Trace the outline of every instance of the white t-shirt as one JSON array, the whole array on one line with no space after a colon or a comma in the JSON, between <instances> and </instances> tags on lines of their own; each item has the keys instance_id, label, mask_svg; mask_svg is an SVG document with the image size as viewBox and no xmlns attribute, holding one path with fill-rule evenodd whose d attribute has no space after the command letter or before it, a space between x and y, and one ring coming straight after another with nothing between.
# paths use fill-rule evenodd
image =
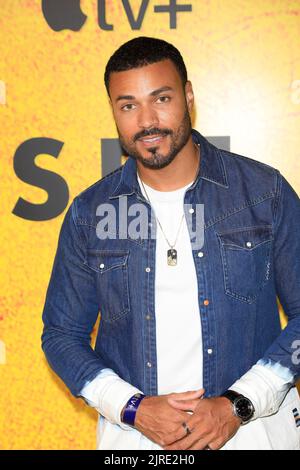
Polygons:
<instances>
[{"instance_id":1,"label":"white t-shirt","mask_svg":"<svg viewBox=\"0 0 300 470\"><path fill-rule=\"evenodd\" d=\"M183 209L184 193L191 183L177 190L164 192L156 190L144 184L155 215L159 220L166 237L171 245L175 243L177 232L178 236L175 248L177 252L177 265L171 267L167 262L167 252L170 248L158 223L156 235L155 288L155 307L157 358L158 390L159 395L202 388L202 344L201 325L198 301L198 290L197 279L188 230ZM138 176L141 189L146 198L143 187Z\"/></svg>"}]
</instances>

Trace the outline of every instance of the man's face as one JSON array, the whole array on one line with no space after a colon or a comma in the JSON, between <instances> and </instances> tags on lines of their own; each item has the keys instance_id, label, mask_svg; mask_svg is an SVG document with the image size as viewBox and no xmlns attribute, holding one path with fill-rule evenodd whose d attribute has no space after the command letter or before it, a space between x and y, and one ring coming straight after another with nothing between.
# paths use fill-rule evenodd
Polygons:
<instances>
[{"instance_id":1,"label":"man's face","mask_svg":"<svg viewBox=\"0 0 300 470\"><path fill-rule=\"evenodd\" d=\"M186 144L191 135L191 122L189 113L192 109L193 103L193 94L191 83L187 82L184 90L180 75L172 61L164 60L150 65L121 72L113 72L110 77L109 90L113 112L121 144L128 154L142 163L145 167L155 169L163 168L169 164Z\"/></svg>"}]
</instances>

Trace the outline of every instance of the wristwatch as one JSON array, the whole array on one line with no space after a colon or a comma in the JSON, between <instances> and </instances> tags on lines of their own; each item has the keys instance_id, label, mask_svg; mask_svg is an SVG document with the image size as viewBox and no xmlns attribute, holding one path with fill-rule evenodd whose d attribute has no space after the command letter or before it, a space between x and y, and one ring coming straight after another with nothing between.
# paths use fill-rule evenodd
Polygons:
<instances>
[{"instance_id":1,"label":"wristwatch","mask_svg":"<svg viewBox=\"0 0 300 470\"><path fill-rule=\"evenodd\" d=\"M242 395L232 390L228 390L221 395L221 396L225 397L230 400L233 406L233 411L234 415L240 418L243 424L247 423L253 416L255 411L253 404L249 399Z\"/></svg>"}]
</instances>

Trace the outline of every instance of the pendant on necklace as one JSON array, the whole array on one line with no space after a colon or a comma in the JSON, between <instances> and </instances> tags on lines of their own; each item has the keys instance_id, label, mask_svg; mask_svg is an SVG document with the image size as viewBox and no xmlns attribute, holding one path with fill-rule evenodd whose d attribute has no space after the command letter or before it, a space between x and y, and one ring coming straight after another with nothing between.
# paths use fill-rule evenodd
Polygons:
<instances>
[{"instance_id":1,"label":"pendant on necklace","mask_svg":"<svg viewBox=\"0 0 300 470\"><path fill-rule=\"evenodd\" d=\"M167 262L169 266L173 266L177 265L177 250L173 248L167 251Z\"/></svg>"}]
</instances>

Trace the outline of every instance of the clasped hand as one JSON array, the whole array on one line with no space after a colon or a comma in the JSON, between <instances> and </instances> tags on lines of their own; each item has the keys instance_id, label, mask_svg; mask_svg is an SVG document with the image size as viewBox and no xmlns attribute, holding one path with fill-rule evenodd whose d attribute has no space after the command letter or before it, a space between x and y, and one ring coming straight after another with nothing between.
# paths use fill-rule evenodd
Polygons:
<instances>
[{"instance_id":1,"label":"clasped hand","mask_svg":"<svg viewBox=\"0 0 300 470\"><path fill-rule=\"evenodd\" d=\"M216 450L222 447L237 431L241 424L240 419L233 414L232 405L228 399L224 397L203 398L204 393L204 389L199 389L201 390L147 397L143 399L137 411L135 421L135 427L146 436L166 450L202 450L207 449Z\"/></svg>"}]
</instances>

